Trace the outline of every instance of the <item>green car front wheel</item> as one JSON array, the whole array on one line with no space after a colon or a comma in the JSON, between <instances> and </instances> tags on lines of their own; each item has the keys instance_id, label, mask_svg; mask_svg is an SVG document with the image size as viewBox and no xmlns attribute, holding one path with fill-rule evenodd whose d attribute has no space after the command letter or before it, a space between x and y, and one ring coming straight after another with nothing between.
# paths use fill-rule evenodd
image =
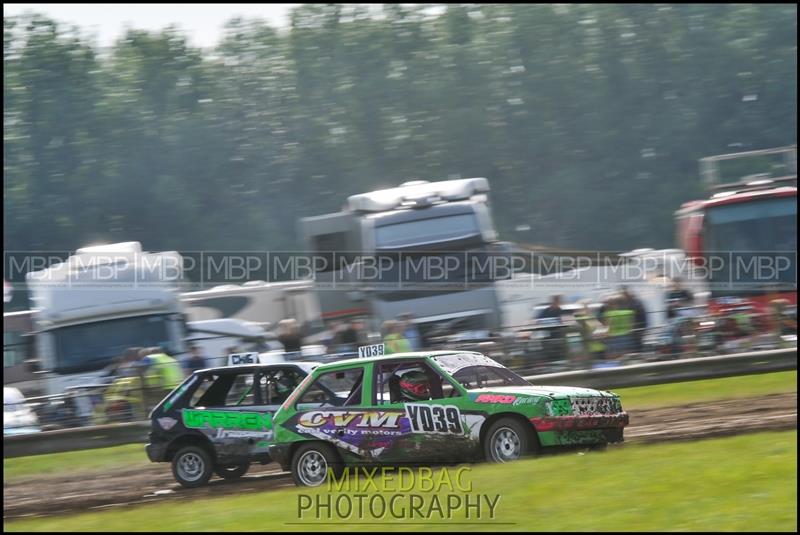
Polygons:
<instances>
[{"instance_id":1,"label":"green car front wheel","mask_svg":"<svg viewBox=\"0 0 800 535\"><path fill-rule=\"evenodd\" d=\"M516 461L534 451L533 429L526 429L523 423L514 418L504 417L491 424L485 436L484 443L484 451L486 460L490 462L501 463Z\"/></svg>"},{"instance_id":2,"label":"green car front wheel","mask_svg":"<svg viewBox=\"0 0 800 535\"><path fill-rule=\"evenodd\" d=\"M340 457L333 447L322 442L310 442L299 447L292 458L292 475L295 482L298 486L314 487L323 484L329 475L329 470L337 478L341 476L344 468Z\"/></svg>"}]
</instances>

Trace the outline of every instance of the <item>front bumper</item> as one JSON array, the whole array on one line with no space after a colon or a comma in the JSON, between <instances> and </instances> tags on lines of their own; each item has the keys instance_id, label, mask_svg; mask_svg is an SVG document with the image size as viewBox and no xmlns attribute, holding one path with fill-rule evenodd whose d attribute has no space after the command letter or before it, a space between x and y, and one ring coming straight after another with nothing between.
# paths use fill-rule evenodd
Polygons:
<instances>
[{"instance_id":1,"label":"front bumper","mask_svg":"<svg viewBox=\"0 0 800 535\"><path fill-rule=\"evenodd\" d=\"M602 429L617 428L621 429L628 425L629 421L629 415L624 411L619 413L610 415L555 416L553 417L541 417L531 418L530 420L537 432L543 432L554 431L558 432L567 431L580 431Z\"/></svg>"},{"instance_id":2,"label":"front bumper","mask_svg":"<svg viewBox=\"0 0 800 535\"><path fill-rule=\"evenodd\" d=\"M165 444L147 443L145 446L146 453L148 457L151 462L165 462L166 460L167 445Z\"/></svg>"}]
</instances>

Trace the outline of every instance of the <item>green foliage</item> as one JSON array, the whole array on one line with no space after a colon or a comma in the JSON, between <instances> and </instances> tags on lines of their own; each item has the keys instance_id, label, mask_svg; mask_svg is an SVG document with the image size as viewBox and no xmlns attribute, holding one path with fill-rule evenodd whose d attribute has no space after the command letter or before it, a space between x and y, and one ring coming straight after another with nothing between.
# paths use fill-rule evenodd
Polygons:
<instances>
[{"instance_id":1,"label":"green foliage","mask_svg":"<svg viewBox=\"0 0 800 535\"><path fill-rule=\"evenodd\" d=\"M195 50L175 27L155 33L131 30L106 52L78 32L38 15L4 19L4 249L9 250L64 250L95 241L140 240L150 250L298 249L296 218L338 210L347 195L416 178L435 180L456 176L485 176L490 179L497 223L504 239L567 248L611 249L672 246L672 212L684 201L702 194L696 159L708 155L797 142L796 5L659 5L609 4L581 5L449 4L436 15L425 5L306 4L294 9L288 32L278 32L259 21L231 20L216 50ZM525 223L531 231L513 231Z\"/></svg>"}]
</instances>

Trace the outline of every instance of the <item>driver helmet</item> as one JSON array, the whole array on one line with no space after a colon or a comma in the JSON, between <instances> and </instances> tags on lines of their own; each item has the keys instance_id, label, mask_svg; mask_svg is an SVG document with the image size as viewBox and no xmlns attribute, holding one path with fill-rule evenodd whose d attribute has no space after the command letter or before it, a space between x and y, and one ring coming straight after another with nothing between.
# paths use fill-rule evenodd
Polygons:
<instances>
[{"instance_id":1,"label":"driver helmet","mask_svg":"<svg viewBox=\"0 0 800 535\"><path fill-rule=\"evenodd\" d=\"M415 370L402 375L399 380L400 391L403 398L414 401L430 399L430 383L428 377L424 372Z\"/></svg>"}]
</instances>

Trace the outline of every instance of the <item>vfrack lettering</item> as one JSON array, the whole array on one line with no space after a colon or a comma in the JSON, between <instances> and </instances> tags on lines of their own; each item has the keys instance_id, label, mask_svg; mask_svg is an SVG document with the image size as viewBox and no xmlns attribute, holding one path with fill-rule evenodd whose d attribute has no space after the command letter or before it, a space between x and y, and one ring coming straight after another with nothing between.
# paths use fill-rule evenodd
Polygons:
<instances>
[{"instance_id":1,"label":"vfrack lettering","mask_svg":"<svg viewBox=\"0 0 800 535\"><path fill-rule=\"evenodd\" d=\"M510 404L514 403L517 397L513 395L482 394L475 399L475 403L489 403Z\"/></svg>"}]
</instances>

